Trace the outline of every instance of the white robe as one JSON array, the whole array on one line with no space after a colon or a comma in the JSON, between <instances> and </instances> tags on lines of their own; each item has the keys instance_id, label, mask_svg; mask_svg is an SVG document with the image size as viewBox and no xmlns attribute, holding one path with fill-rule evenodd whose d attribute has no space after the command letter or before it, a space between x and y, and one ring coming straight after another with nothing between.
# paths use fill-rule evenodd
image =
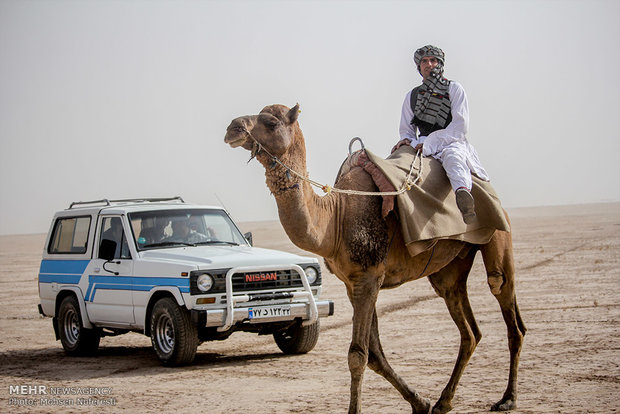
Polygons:
<instances>
[{"instance_id":1,"label":"white robe","mask_svg":"<svg viewBox=\"0 0 620 414\"><path fill-rule=\"evenodd\" d=\"M411 90L407 93L402 107L400 127L400 139L409 139L413 147L423 143L423 156L431 156L440 161L445 169L454 190L464 186L471 191L472 184L471 173L486 181L490 181L488 175L482 166L475 148L467 140L466 135L468 131L469 117L467 98L463 87L457 82L451 81L449 86L452 120L444 129L438 130L426 136L418 136L417 127L410 123L414 115L410 104Z\"/></svg>"}]
</instances>

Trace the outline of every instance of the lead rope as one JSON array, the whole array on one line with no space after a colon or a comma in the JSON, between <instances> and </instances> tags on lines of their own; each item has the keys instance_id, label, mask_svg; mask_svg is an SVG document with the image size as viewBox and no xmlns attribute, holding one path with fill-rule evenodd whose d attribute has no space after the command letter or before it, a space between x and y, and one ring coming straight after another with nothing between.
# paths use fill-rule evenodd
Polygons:
<instances>
[{"instance_id":1,"label":"lead rope","mask_svg":"<svg viewBox=\"0 0 620 414\"><path fill-rule=\"evenodd\" d=\"M285 168L288 176L291 173L308 183L314 186L322 189L325 193L329 193L333 192L354 195L381 196L399 195L411 189L413 185L417 184L421 178L422 172L422 161L421 150L418 150L412 162L407 176L400 189L396 191L384 192L376 192L340 189L328 185L324 185L318 182L313 180L308 177L297 172L289 167L263 147L252 135L247 129L243 129L254 142L251 154L251 158L247 161L250 162L262 150L270 156L273 162L278 164ZM414 180L411 179L415 169L416 158L419 161L418 172ZM352 150L350 146L349 151ZM357 138L360 142L361 140Z\"/></svg>"}]
</instances>

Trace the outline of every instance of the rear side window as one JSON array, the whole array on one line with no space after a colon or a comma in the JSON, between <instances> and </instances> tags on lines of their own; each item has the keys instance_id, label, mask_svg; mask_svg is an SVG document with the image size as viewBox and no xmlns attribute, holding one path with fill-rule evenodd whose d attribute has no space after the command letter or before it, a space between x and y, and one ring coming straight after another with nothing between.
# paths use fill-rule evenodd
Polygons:
<instances>
[{"instance_id":1,"label":"rear side window","mask_svg":"<svg viewBox=\"0 0 620 414\"><path fill-rule=\"evenodd\" d=\"M82 254L87 252L87 244L91 218L89 215L84 217L61 218L56 221L52 237L48 249L48 253L53 254Z\"/></svg>"}]
</instances>

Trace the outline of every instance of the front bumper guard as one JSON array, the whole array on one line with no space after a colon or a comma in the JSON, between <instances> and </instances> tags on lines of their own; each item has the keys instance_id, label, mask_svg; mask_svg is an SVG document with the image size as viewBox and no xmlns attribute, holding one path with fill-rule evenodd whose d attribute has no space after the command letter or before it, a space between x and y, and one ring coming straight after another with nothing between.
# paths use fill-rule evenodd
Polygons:
<instances>
[{"instance_id":1,"label":"front bumper guard","mask_svg":"<svg viewBox=\"0 0 620 414\"><path fill-rule=\"evenodd\" d=\"M236 267L229 270L226 275L226 309L210 309L203 311L206 315L205 327L215 327L221 332L229 330L237 322L248 320L252 323L261 323L291 320L297 318L302 318L304 326L315 323L319 317L332 316L334 307L332 300L316 301L312 293L311 287L303 269L297 265L289 265L271 266ZM266 271L280 271L282 270L295 270L300 276L303 287L303 291L298 291L267 294L256 293L250 294L235 294L233 290L232 276L237 273L261 272ZM277 305L285 305L290 307L290 315L284 316L276 316L257 319L250 319L250 309L264 306L254 301L277 299L291 299L291 302L282 303ZM244 304L238 308L238 304Z\"/></svg>"}]
</instances>

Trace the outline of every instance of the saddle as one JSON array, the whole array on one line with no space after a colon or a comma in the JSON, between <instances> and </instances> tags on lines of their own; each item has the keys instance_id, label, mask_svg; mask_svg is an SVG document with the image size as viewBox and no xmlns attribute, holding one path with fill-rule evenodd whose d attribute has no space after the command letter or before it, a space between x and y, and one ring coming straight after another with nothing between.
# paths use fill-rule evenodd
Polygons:
<instances>
[{"instance_id":1,"label":"saddle","mask_svg":"<svg viewBox=\"0 0 620 414\"><path fill-rule=\"evenodd\" d=\"M482 180L474 175L471 193L475 201L476 220L470 224L465 224L456 203L456 198L444 169L440 162L430 157L422 157L420 168L413 171L415 175L420 175L419 180L409 190L397 195L383 195L382 214L384 218L392 211L398 219L406 245L411 256L415 256L433 247L439 240L448 239L463 241L474 244L487 244L497 229L510 232L510 226L498 196L489 182ZM371 176L379 192L397 192L406 180L416 156L414 148L407 146L402 146L386 159L381 158L364 148L349 155L340 168L336 181L336 188L338 178L354 168L362 168Z\"/></svg>"}]
</instances>

